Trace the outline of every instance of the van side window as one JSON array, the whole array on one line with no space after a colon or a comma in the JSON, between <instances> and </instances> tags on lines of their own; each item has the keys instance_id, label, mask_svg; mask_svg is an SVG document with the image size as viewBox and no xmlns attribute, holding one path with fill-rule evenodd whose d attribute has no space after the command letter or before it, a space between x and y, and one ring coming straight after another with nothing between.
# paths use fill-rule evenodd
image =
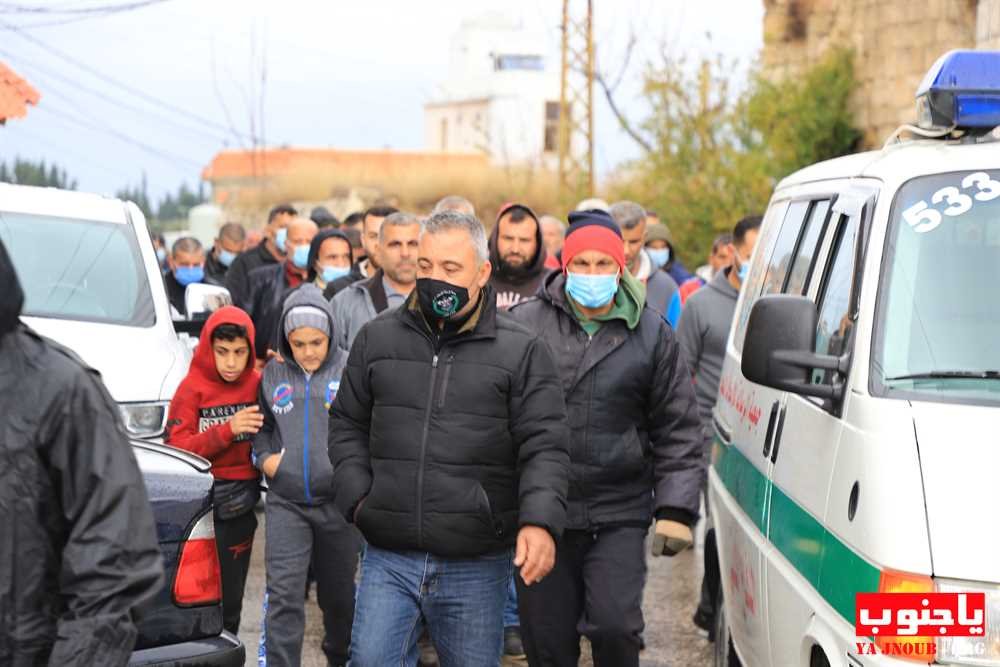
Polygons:
<instances>
[{"instance_id":1,"label":"van side window","mask_svg":"<svg viewBox=\"0 0 1000 667\"><path fill-rule=\"evenodd\" d=\"M810 270L813 265L817 247L825 227L830 206L830 200L820 200L813 203L793 261L786 285L783 292L787 294L798 295L804 295L809 286Z\"/></svg>"},{"instance_id":2,"label":"van side window","mask_svg":"<svg viewBox=\"0 0 1000 667\"><path fill-rule=\"evenodd\" d=\"M742 351L748 318L753 305L759 295L766 265L775 241L788 208L788 200L780 200L771 203L766 212L754 256L754 260L748 277L740 291L747 293L742 297L734 326L734 344L737 350Z\"/></svg>"},{"instance_id":3,"label":"van side window","mask_svg":"<svg viewBox=\"0 0 1000 667\"><path fill-rule=\"evenodd\" d=\"M795 201L790 204L774 246L766 271L761 295L781 293L787 273L792 262L796 244L805 218L809 208L809 201Z\"/></svg>"},{"instance_id":4,"label":"van side window","mask_svg":"<svg viewBox=\"0 0 1000 667\"><path fill-rule=\"evenodd\" d=\"M854 272L855 242L858 226L858 217L840 216L832 253L819 302L815 350L819 354L839 356L845 351L845 343L854 324L849 319L850 302ZM830 371L813 370L812 382L816 384L830 384L834 378Z\"/></svg>"}]
</instances>

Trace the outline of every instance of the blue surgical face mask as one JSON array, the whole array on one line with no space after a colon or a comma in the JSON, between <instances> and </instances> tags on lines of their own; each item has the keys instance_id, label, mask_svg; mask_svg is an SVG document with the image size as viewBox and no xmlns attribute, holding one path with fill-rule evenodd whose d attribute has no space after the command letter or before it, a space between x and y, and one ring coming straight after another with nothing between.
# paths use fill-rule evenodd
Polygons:
<instances>
[{"instance_id":1,"label":"blue surgical face mask","mask_svg":"<svg viewBox=\"0 0 1000 667\"><path fill-rule=\"evenodd\" d=\"M155 251L158 262L162 265L166 263L167 257L167 253L166 249L161 247L156 249Z\"/></svg>"},{"instance_id":2,"label":"blue surgical face mask","mask_svg":"<svg viewBox=\"0 0 1000 667\"><path fill-rule=\"evenodd\" d=\"M742 284L748 278L750 267L750 259L745 260L737 253L735 256L736 262L738 262L739 266L737 270L737 276Z\"/></svg>"},{"instance_id":3,"label":"blue surgical face mask","mask_svg":"<svg viewBox=\"0 0 1000 667\"><path fill-rule=\"evenodd\" d=\"M223 249L219 251L218 258L220 262L227 267L231 266L237 255L234 253Z\"/></svg>"},{"instance_id":4,"label":"blue surgical face mask","mask_svg":"<svg viewBox=\"0 0 1000 667\"><path fill-rule=\"evenodd\" d=\"M656 249L646 248L646 251L653 265L657 269L661 268L670 260L670 252L669 248Z\"/></svg>"},{"instance_id":5,"label":"blue surgical face mask","mask_svg":"<svg viewBox=\"0 0 1000 667\"><path fill-rule=\"evenodd\" d=\"M595 275L572 273L567 273L566 282L566 293L578 304L586 308L598 308L606 305L611 302L618 290L618 274L609 274Z\"/></svg>"},{"instance_id":6,"label":"blue surgical face mask","mask_svg":"<svg viewBox=\"0 0 1000 667\"><path fill-rule=\"evenodd\" d=\"M174 276L178 283L184 286L194 283L201 282L204 276L204 271L202 266L179 266L174 269Z\"/></svg>"},{"instance_id":7,"label":"blue surgical face mask","mask_svg":"<svg viewBox=\"0 0 1000 667\"><path fill-rule=\"evenodd\" d=\"M325 283L330 283L349 274L351 269L348 267L336 267L324 266L320 272L321 280Z\"/></svg>"},{"instance_id":8,"label":"blue surgical face mask","mask_svg":"<svg viewBox=\"0 0 1000 667\"><path fill-rule=\"evenodd\" d=\"M286 252L287 228L281 228L276 233L274 241L276 246L280 252L284 253Z\"/></svg>"},{"instance_id":9,"label":"blue surgical face mask","mask_svg":"<svg viewBox=\"0 0 1000 667\"><path fill-rule=\"evenodd\" d=\"M305 269L308 265L310 246L307 244L297 246L293 252L292 261L295 266L300 269Z\"/></svg>"}]
</instances>

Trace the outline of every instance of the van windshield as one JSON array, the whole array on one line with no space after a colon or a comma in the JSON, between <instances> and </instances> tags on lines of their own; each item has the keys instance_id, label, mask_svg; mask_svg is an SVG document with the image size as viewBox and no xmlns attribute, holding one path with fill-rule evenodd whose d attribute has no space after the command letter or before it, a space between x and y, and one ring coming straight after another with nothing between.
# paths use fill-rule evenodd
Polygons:
<instances>
[{"instance_id":1,"label":"van windshield","mask_svg":"<svg viewBox=\"0 0 1000 667\"><path fill-rule=\"evenodd\" d=\"M25 294L23 315L99 322L135 326L152 326L155 321L154 307L145 270L132 226L125 224L6 212L0 211L0 238L8 250Z\"/></svg>"},{"instance_id":2,"label":"van windshield","mask_svg":"<svg viewBox=\"0 0 1000 667\"><path fill-rule=\"evenodd\" d=\"M917 178L904 185L897 194L890 224L880 305L880 322L873 364L873 381L888 393L920 400L936 400L1000 404L1000 170L950 173Z\"/></svg>"}]
</instances>

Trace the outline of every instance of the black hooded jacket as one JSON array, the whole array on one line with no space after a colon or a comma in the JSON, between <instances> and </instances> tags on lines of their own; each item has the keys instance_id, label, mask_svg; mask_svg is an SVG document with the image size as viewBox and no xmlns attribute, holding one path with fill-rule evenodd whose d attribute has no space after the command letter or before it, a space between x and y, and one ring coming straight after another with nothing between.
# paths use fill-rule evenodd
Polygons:
<instances>
[{"instance_id":1,"label":"black hooded jacket","mask_svg":"<svg viewBox=\"0 0 1000 667\"><path fill-rule=\"evenodd\" d=\"M501 310L505 310L525 299L533 297L549 270L545 268L546 252L540 226L536 216L528 207L515 205L502 209L489 238L489 247L490 259L493 269L490 281L497 295L497 307ZM525 267L518 269L511 268L501 261L498 249L499 219L515 208L524 211L535 225L536 252Z\"/></svg>"},{"instance_id":2,"label":"black hooded jacket","mask_svg":"<svg viewBox=\"0 0 1000 667\"><path fill-rule=\"evenodd\" d=\"M541 526L558 539L564 526L567 477L567 430L562 394L549 350L536 335L497 311L490 287L484 289L479 310L457 330L437 338L430 330L418 306L416 289L402 307L384 312L361 329L352 347L335 402L330 410L329 454L334 467L335 503L350 521L357 507L357 526L372 545L391 550L421 550L445 557L471 557L496 552L513 545L521 525Z\"/></svg>"},{"instance_id":3,"label":"black hooded jacket","mask_svg":"<svg viewBox=\"0 0 1000 667\"><path fill-rule=\"evenodd\" d=\"M689 373L673 329L650 307L643 308L634 329L618 318L604 323L591 339L580 325L565 294L565 276L552 273L537 297L511 309L510 317L535 332L552 348L565 394L570 435L571 474L568 501L567 529L592 530L611 525L647 525L655 517L693 524L698 515L700 494L705 478L699 417Z\"/></svg>"},{"instance_id":4,"label":"black hooded jacket","mask_svg":"<svg viewBox=\"0 0 1000 667\"><path fill-rule=\"evenodd\" d=\"M162 588L163 570L152 513L140 472L116 408L96 372L86 367L73 353L36 333L18 320L24 298L11 261L0 241L0 487L0 665L126 665L137 638L133 612Z\"/></svg>"}]
</instances>

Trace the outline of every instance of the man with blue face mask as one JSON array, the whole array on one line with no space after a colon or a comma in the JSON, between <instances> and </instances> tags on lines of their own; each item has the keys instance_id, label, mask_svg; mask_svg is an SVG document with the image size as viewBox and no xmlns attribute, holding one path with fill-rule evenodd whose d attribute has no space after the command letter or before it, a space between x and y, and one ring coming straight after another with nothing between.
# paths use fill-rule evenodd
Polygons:
<instances>
[{"instance_id":1,"label":"man with blue face mask","mask_svg":"<svg viewBox=\"0 0 1000 667\"><path fill-rule=\"evenodd\" d=\"M693 376L696 396L700 415L704 459L707 465L713 437L712 411L716 402L725 355L725 349L740 290L747 277L762 218L758 216L748 216L737 222L732 235L733 265L718 271L706 285L689 297L680 316L677 332L684 358ZM697 626L709 633L714 631L715 609L719 582L714 530L709 530L705 542L705 576L703 580L701 598L694 620Z\"/></svg>"},{"instance_id":2,"label":"man with blue face mask","mask_svg":"<svg viewBox=\"0 0 1000 667\"><path fill-rule=\"evenodd\" d=\"M213 285L225 286L226 277L228 270L242 250L246 236L245 228L237 223L231 222L222 225L213 246L206 259L205 266L205 282Z\"/></svg>"},{"instance_id":3,"label":"man with blue face mask","mask_svg":"<svg viewBox=\"0 0 1000 667\"><path fill-rule=\"evenodd\" d=\"M646 304L645 288L628 270L622 231L607 212L592 210L572 213L562 252L562 270L547 277L536 298L514 306L509 315L545 340L553 352L566 400L571 469L566 531L557 547L556 564L549 576L531 588L518 584L521 630L529 665L578 665L581 633L589 638L595 667L638 667L644 624L641 607L646 568L644 541L655 517L654 555L673 555L690 545L699 509L699 495L706 474L701 455L698 415L688 370L673 331L660 314Z\"/></svg>"},{"instance_id":4,"label":"man with blue face mask","mask_svg":"<svg viewBox=\"0 0 1000 667\"><path fill-rule=\"evenodd\" d=\"M268 348L276 351L280 333L278 327L284 299L293 290L308 280L310 248L319 228L313 221L306 218L294 218L286 227L285 241L286 259L280 264L260 266L249 273L249 296L246 310L250 316L258 333L255 339L255 352L258 360L266 361Z\"/></svg>"},{"instance_id":5,"label":"man with blue face mask","mask_svg":"<svg viewBox=\"0 0 1000 667\"><path fill-rule=\"evenodd\" d=\"M282 204L271 209L268 215L267 224L263 231L263 240L256 246L240 254L234 261L227 272L225 285L229 290L235 305L247 311L249 310L250 288L249 274L256 269L265 266L271 266L282 263L286 259L287 226L297 215L296 209L288 204Z\"/></svg>"},{"instance_id":6,"label":"man with blue face mask","mask_svg":"<svg viewBox=\"0 0 1000 667\"><path fill-rule=\"evenodd\" d=\"M187 286L191 284L204 282L205 253L202 244L196 239L192 237L182 237L175 241L168 259L168 271L164 276L164 284L171 307L175 310L178 319L185 317L185 293Z\"/></svg>"}]
</instances>

